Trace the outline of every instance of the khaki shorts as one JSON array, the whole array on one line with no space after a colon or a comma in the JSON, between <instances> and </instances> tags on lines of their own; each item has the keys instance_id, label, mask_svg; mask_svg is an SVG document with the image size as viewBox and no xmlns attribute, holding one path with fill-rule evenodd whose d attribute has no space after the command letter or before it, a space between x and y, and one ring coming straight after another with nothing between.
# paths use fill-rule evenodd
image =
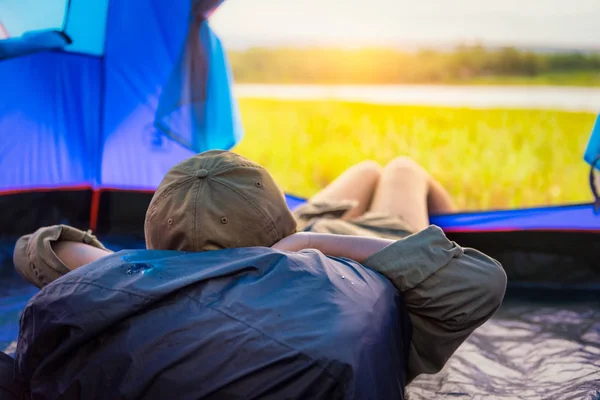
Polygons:
<instances>
[{"instance_id":1,"label":"khaki shorts","mask_svg":"<svg viewBox=\"0 0 600 400\"><path fill-rule=\"evenodd\" d=\"M343 221L341 217L349 210L354 207L356 203L352 201L330 201L317 203L308 202L292 212L298 223L298 231L374 237L396 240L402 239L416 232L409 224L400 217L382 212L368 212L358 217Z\"/></svg>"}]
</instances>

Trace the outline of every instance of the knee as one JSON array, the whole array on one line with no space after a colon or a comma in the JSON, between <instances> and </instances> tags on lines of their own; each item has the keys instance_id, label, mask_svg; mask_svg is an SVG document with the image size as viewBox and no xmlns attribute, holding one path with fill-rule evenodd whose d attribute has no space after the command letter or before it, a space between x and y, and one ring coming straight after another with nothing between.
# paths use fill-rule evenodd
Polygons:
<instances>
[{"instance_id":1,"label":"knee","mask_svg":"<svg viewBox=\"0 0 600 400\"><path fill-rule=\"evenodd\" d=\"M392 174L397 175L407 175L409 174L414 175L425 176L424 177L428 175L424 168L422 167L416 162L412 158L405 156L397 157L388 163L385 168L386 172L394 173Z\"/></svg>"},{"instance_id":2,"label":"knee","mask_svg":"<svg viewBox=\"0 0 600 400\"><path fill-rule=\"evenodd\" d=\"M366 160L356 165L355 168L357 168L364 179L373 180L373 181L378 180L382 173L383 169L381 165L375 161L371 160Z\"/></svg>"}]
</instances>

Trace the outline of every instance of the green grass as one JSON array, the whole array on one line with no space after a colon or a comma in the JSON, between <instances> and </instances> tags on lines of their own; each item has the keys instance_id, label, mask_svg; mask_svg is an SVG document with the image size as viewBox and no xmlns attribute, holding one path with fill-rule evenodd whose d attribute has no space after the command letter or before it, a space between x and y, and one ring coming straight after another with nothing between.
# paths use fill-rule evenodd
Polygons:
<instances>
[{"instance_id":1,"label":"green grass","mask_svg":"<svg viewBox=\"0 0 600 400\"><path fill-rule=\"evenodd\" d=\"M537 53L512 47L488 48L478 45L460 45L449 51L426 49L411 51L381 47L365 47L352 49L332 48L254 48L228 53L233 75L237 83L308 84L457 84L468 85L491 84L600 86L600 53L575 51L550 53Z\"/></svg>"},{"instance_id":2,"label":"green grass","mask_svg":"<svg viewBox=\"0 0 600 400\"><path fill-rule=\"evenodd\" d=\"M588 167L581 158L595 119L594 114L555 111L494 109L490 110L410 106L392 106L320 101L293 101L242 99L239 103L247 136L234 150L265 166L288 193L307 197L321 189L348 167L365 159L372 159L384 164L397 156L408 155L421 164L448 188L461 210L496 209L583 202L592 200L587 181Z\"/></svg>"}]
</instances>

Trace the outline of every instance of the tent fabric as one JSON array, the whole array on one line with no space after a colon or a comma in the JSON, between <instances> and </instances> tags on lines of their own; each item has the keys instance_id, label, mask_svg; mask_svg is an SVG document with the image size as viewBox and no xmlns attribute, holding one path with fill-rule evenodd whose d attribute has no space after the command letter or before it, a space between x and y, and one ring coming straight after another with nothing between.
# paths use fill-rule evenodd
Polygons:
<instances>
[{"instance_id":1,"label":"tent fabric","mask_svg":"<svg viewBox=\"0 0 600 400\"><path fill-rule=\"evenodd\" d=\"M600 231L600 217L595 213L593 204L581 204L579 205L557 206L510 210L477 212L435 216L431 218L432 223L442 226L448 231L475 230L485 231L512 230L558 230L587 231L596 232Z\"/></svg>"},{"instance_id":2,"label":"tent fabric","mask_svg":"<svg viewBox=\"0 0 600 400\"><path fill-rule=\"evenodd\" d=\"M241 124L231 118L224 118L225 126L215 125L215 121L224 120L213 116L231 115L232 111L230 80L227 73L229 68L220 42L208 24L206 18L222 1L193 1L190 22L183 49L160 96L155 117L154 125L164 133L195 152L199 152L209 149L229 149L236 141L236 130L241 132ZM195 130L214 131L215 135L197 135ZM238 124L235 128L231 122ZM206 98L212 99L207 103Z\"/></svg>"},{"instance_id":3,"label":"tent fabric","mask_svg":"<svg viewBox=\"0 0 600 400\"><path fill-rule=\"evenodd\" d=\"M66 46L64 50L71 53L75 53L98 57L103 56L106 38L107 17L109 0L95 0L91 2L86 0L68 0L68 6L65 20L63 26L63 30L65 34L72 38L72 43Z\"/></svg>"},{"instance_id":4,"label":"tent fabric","mask_svg":"<svg viewBox=\"0 0 600 400\"><path fill-rule=\"evenodd\" d=\"M544 399L577 400L585 399L600 400L600 303L597 293L591 293L585 298L576 300L569 293L529 290L526 295L521 294L510 296L496 315L473 334L450 359L444 369L434 376L422 376L411 382L406 391L406 398L410 400L453 399L539 400Z\"/></svg>"},{"instance_id":5,"label":"tent fabric","mask_svg":"<svg viewBox=\"0 0 600 400\"><path fill-rule=\"evenodd\" d=\"M60 31L51 30L46 31L30 32L20 37L2 40L0 40L0 61L6 59L13 58L48 50L56 50L61 49L73 42L67 35Z\"/></svg>"},{"instance_id":6,"label":"tent fabric","mask_svg":"<svg viewBox=\"0 0 600 400\"><path fill-rule=\"evenodd\" d=\"M217 147L224 149L231 147L241 138L241 128L234 103L231 99L230 76L224 69L227 65L219 43L205 22L202 32L189 32L188 23L173 23L173 21L190 21L191 2L184 1L173 4L165 0L160 0L141 8L137 2L112 2L110 6L105 60L103 134L101 170L98 184L102 187L154 190L170 167L197 152ZM186 78L191 71L191 55L186 55L186 38L192 37L199 39L202 34L206 35L202 53L197 48L193 54L208 63L205 87L193 88L201 94L206 92L207 100L204 104L197 104L196 97L182 89L187 83ZM190 116L191 106L211 108L202 109L203 120L193 121ZM167 123L171 138L154 125L156 118L163 124ZM132 20L147 21L141 30ZM164 9L169 9L169 18L163 18ZM182 141L190 146L181 146ZM214 6L214 1L207 3Z\"/></svg>"},{"instance_id":7,"label":"tent fabric","mask_svg":"<svg viewBox=\"0 0 600 400\"><path fill-rule=\"evenodd\" d=\"M134 250L121 251L75 270L46 286L30 300L23 312L15 358L15 372L18 383L36 382L29 387L32 397L71 399L94 393L99 398L221 398L402 399L411 326L401 296L387 278L353 261L327 257L315 250L290 253L264 248L242 248L196 253L172 251Z\"/></svg>"},{"instance_id":8,"label":"tent fabric","mask_svg":"<svg viewBox=\"0 0 600 400\"><path fill-rule=\"evenodd\" d=\"M76 55L45 52L0 62L0 75L2 79L2 89L0 93L0 130L3 134L0 144L0 191L59 187L90 184L94 175L94 164L98 161L97 152L100 118L97 102L101 95L101 65L100 60Z\"/></svg>"},{"instance_id":9,"label":"tent fabric","mask_svg":"<svg viewBox=\"0 0 600 400\"><path fill-rule=\"evenodd\" d=\"M169 77L188 74L188 64L178 64L178 60L185 59L186 41L192 7L202 7L206 15L221 2L216 0L170 2L158 0L148 3L141 0L124 2L106 0L97 2L90 9L80 0L74 0L69 7L66 29L74 41L62 51L46 52L0 61L0 75L3 81L3 89L0 93L0 128L5 132L12 132L11 138L1 144L2 166L9 166L0 171L0 189L19 190L68 187L86 185L94 188L155 189L168 169L194 152L216 148L230 148L241 138L242 132L236 105L231 94L231 76L222 46L206 22L202 22L202 30L194 33L194 55L203 62L202 68L208 72L201 81L196 82L198 92L206 94L206 101L197 104L174 89L186 86L187 80L178 79L169 87ZM178 124L176 138L185 137L192 145L186 147L153 126L162 93L166 106L160 112L173 113L172 104L183 105L183 112L194 104L203 110L202 121ZM66 43L52 43L53 50L61 47ZM34 40L36 52L44 44ZM88 23L92 13L97 18ZM67 52L81 52L78 57Z\"/></svg>"},{"instance_id":10,"label":"tent fabric","mask_svg":"<svg viewBox=\"0 0 600 400\"><path fill-rule=\"evenodd\" d=\"M584 158L588 164L592 165L600 155L600 114L596 121L591 134L585 153ZM600 165L597 165L596 168L600 170Z\"/></svg>"},{"instance_id":11,"label":"tent fabric","mask_svg":"<svg viewBox=\"0 0 600 400\"><path fill-rule=\"evenodd\" d=\"M104 99L101 142L102 152L97 184L110 187L140 189L155 189L167 170L181 160L193 155L192 151L180 145L156 130L153 125L154 117L162 87L166 83L183 47L187 32L187 23L174 23L173 21L189 21L190 1L170 2L162 0L152 2L143 7L137 1L125 2L111 2L109 8L107 38L104 61ZM144 21L143 29L131 22L135 20ZM169 9L169 18L163 18L164 9Z\"/></svg>"},{"instance_id":12,"label":"tent fabric","mask_svg":"<svg viewBox=\"0 0 600 400\"><path fill-rule=\"evenodd\" d=\"M600 214L600 193L597 175L596 173L600 168L600 114L597 119L590 138L585 154L584 158L591 166L589 178L590 183L590 187L595 199L594 205L596 214Z\"/></svg>"},{"instance_id":13,"label":"tent fabric","mask_svg":"<svg viewBox=\"0 0 600 400\"><path fill-rule=\"evenodd\" d=\"M430 218L431 223L439 226L448 232L473 231L481 231L485 232L498 231L543 230L563 231L574 230L600 232L600 216L595 213L594 204L582 204L578 205L554 206L509 210L472 212L459 213L444 215L435 215ZM306 200L292 195L286 195L286 201L289 208L293 210L306 202Z\"/></svg>"},{"instance_id":14,"label":"tent fabric","mask_svg":"<svg viewBox=\"0 0 600 400\"><path fill-rule=\"evenodd\" d=\"M14 380L14 360L9 356L1 352L0 353L0 398L4 400L22 400L25 396L25 391L23 387L17 384Z\"/></svg>"},{"instance_id":15,"label":"tent fabric","mask_svg":"<svg viewBox=\"0 0 600 400\"><path fill-rule=\"evenodd\" d=\"M237 103L233 95L233 78L225 50L220 40L205 21L203 25L202 40L210 56L208 60L208 79L206 87L207 97L212 101L205 102L204 121L202 129L205 135L195 135L192 139L192 148L196 153L208 149L220 149L225 150L231 148L241 140L244 132Z\"/></svg>"},{"instance_id":16,"label":"tent fabric","mask_svg":"<svg viewBox=\"0 0 600 400\"><path fill-rule=\"evenodd\" d=\"M231 79L225 54L220 41L205 20L191 24L185 46L185 50L174 67L168 82L164 88L159 99L154 124L159 130L196 153L211 149L230 149L241 137L242 129L236 104L232 97L230 85ZM204 135L195 134L198 130L208 133ZM208 97L211 101L207 102Z\"/></svg>"}]
</instances>

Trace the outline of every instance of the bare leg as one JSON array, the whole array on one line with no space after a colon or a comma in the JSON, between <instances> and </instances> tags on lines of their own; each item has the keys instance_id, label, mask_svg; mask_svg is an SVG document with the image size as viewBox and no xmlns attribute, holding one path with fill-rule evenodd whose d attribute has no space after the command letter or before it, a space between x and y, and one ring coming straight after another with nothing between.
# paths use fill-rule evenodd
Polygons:
<instances>
[{"instance_id":1,"label":"bare leg","mask_svg":"<svg viewBox=\"0 0 600 400\"><path fill-rule=\"evenodd\" d=\"M446 213L453 212L455 207L450 196L443 186L432 178L424 169L411 159L407 157L398 157L390 162L384 169L381 178L377 187L370 207L370 211L384 212L399 216L414 228L418 230L425 229L429 224L429 213Z\"/></svg>"},{"instance_id":2,"label":"bare leg","mask_svg":"<svg viewBox=\"0 0 600 400\"><path fill-rule=\"evenodd\" d=\"M381 175L382 167L377 163L373 161L365 161L351 167L345 171L337 178L326 187L310 199L314 203L328 201L353 200L358 202L358 206L350 210L343 216L343 220L357 217L363 214L368 208L371 202L372 197Z\"/></svg>"},{"instance_id":3,"label":"bare leg","mask_svg":"<svg viewBox=\"0 0 600 400\"><path fill-rule=\"evenodd\" d=\"M429 224L427 201L429 181L429 176L426 171L410 158L406 157L398 157L385 166L380 180L375 192L370 208L371 211L380 212L384 212L401 217L413 228L419 230L425 229Z\"/></svg>"},{"instance_id":4,"label":"bare leg","mask_svg":"<svg viewBox=\"0 0 600 400\"><path fill-rule=\"evenodd\" d=\"M450 195L441 183L437 181L430 177L429 186L429 191L427 199L428 205L429 214L444 214L456 212L456 207Z\"/></svg>"}]
</instances>

